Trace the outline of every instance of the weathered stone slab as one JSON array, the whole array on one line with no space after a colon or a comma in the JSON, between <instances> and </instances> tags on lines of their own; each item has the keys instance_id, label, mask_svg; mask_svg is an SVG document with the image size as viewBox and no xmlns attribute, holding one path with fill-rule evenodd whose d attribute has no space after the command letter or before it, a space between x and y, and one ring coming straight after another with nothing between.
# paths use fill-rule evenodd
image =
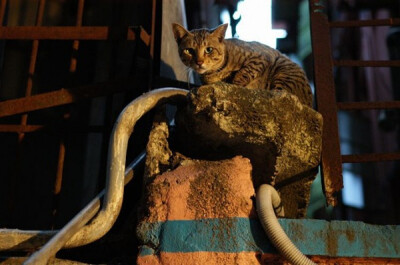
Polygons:
<instances>
[{"instance_id":1,"label":"weathered stone slab","mask_svg":"<svg viewBox=\"0 0 400 265\"><path fill-rule=\"evenodd\" d=\"M317 112L308 106L301 104L297 97L285 91L280 91L251 90L233 85L221 83L203 86L189 93L189 102L186 108L180 112L177 121L179 125L177 139L181 141L176 147L183 153L191 157L200 157L210 159L218 159L241 155L249 158L253 166L253 180L255 188L264 182L274 185L280 192L287 217L292 218L304 217L309 199L310 185L316 174L318 165L320 161L322 126L322 116Z\"/></svg>"}]
</instances>

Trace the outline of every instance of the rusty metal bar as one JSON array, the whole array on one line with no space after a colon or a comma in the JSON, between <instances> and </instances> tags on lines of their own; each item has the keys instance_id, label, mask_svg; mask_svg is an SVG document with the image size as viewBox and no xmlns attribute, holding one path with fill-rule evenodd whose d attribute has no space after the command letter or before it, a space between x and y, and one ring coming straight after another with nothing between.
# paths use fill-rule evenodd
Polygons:
<instances>
[{"instance_id":1,"label":"rusty metal bar","mask_svg":"<svg viewBox=\"0 0 400 265\"><path fill-rule=\"evenodd\" d=\"M374 162L393 161L400 160L400 153L372 153L368 154L360 154L342 155L342 162L345 163L361 163Z\"/></svg>"},{"instance_id":2,"label":"rusty metal bar","mask_svg":"<svg viewBox=\"0 0 400 265\"><path fill-rule=\"evenodd\" d=\"M333 68L331 52L330 36L328 19L324 11L324 1L318 0L310 0L310 14L312 43L314 62L314 74L316 90L317 109L322 114L324 121L324 128L322 138L322 152L321 163L325 195L328 204L333 205L337 205L336 193L341 190L343 186L342 175L342 168L338 127L336 99L333 76Z\"/></svg>"},{"instance_id":3,"label":"rusty metal bar","mask_svg":"<svg viewBox=\"0 0 400 265\"><path fill-rule=\"evenodd\" d=\"M79 40L74 40L72 49L73 51L71 58L69 71L72 73L76 71L77 60L76 55L78 54L76 54L79 48ZM78 28L82 26L83 13L84 7L84 0L79 0L78 5L76 23L76 27L78 27Z\"/></svg>"},{"instance_id":4,"label":"rusty metal bar","mask_svg":"<svg viewBox=\"0 0 400 265\"><path fill-rule=\"evenodd\" d=\"M54 225L56 216L57 216L59 201L58 197L61 192L63 179L63 173L65 158L66 147L65 146L65 132L61 134L59 146L59 150L57 168L53 191L53 207L52 211L53 219L53 227ZM79 40L74 40L72 46L72 52L70 61L70 65L69 72L72 74L76 72L77 60L77 53L79 49ZM76 26L78 27L82 26L83 13L84 7L84 0L79 0L78 3L76 22ZM70 117L68 110L63 116L64 121Z\"/></svg>"},{"instance_id":5,"label":"rusty metal bar","mask_svg":"<svg viewBox=\"0 0 400 265\"><path fill-rule=\"evenodd\" d=\"M161 45L162 23L162 2L164 1L158 0L152 0L152 13L151 28L150 51L150 55L151 61L150 59L149 76L149 84L148 88L150 91L153 87L154 77L159 76L160 72Z\"/></svg>"},{"instance_id":6,"label":"rusty metal bar","mask_svg":"<svg viewBox=\"0 0 400 265\"><path fill-rule=\"evenodd\" d=\"M346 67L400 67L400 60L384 61L371 61L353 60L334 60L334 64L335 66Z\"/></svg>"},{"instance_id":7,"label":"rusty metal bar","mask_svg":"<svg viewBox=\"0 0 400 265\"><path fill-rule=\"evenodd\" d=\"M131 30L135 30L139 32L140 39L144 42L146 46L150 46L151 40L151 36L141 27L130 27Z\"/></svg>"},{"instance_id":8,"label":"rusty metal bar","mask_svg":"<svg viewBox=\"0 0 400 265\"><path fill-rule=\"evenodd\" d=\"M65 158L66 147L65 146L65 136L66 132L65 130L61 132L61 136L59 146L59 150L57 163L57 167L54 185L53 190L53 198L52 217L53 215L52 229L54 228L55 222L56 217L58 213L59 197L61 190L62 186L63 174ZM64 121L70 117L70 113L64 113L63 117Z\"/></svg>"},{"instance_id":9,"label":"rusty metal bar","mask_svg":"<svg viewBox=\"0 0 400 265\"><path fill-rule=\"evenodd\" d=\"M63 138L60 142L59 149L58 159L56 176L56 180L55 180L53 193L55 196L59 195L61 191L62 181L63 170L64 166L65 152L65 144ZM53 209L53 214L55 214L57 210L57 207Z\"/></svg>"},{"instance_id":10,"label":"rusty metal bar","mask_svg":"<svg viewBox=\"0 0 400 265\"><path fill-rule=\"evenodd\" d=\"M338 109L343 110L360 110L381 109L399 109L400 107L400 101L383 101L379 102L338 102L337 105Z\"/></svg>"},{"instance_id":11,"label":"rusty metal bar","mask_svg":"<svg viewBox=\"0 0 400 265\"><path fill-rule=\"evenodd\" d=\"M328 25L332 28L356 27L360 27L379 26L391 26L400 25L400 18L391 18L387 19L380 19L368 20L340 21L331 21Z\"/></svg>"},{"instance_id":12,"label":"rusty metal bar","mask_svg":"<svg viewBox=\"0 0 400 265\"><path fill-rule=\"evenodd\" d=\"M16 159L15 168L11 182L8 199L9 197L10 204L14 204L16 191L18 187L20 180L20 162L24 153L23 147L22 143L25 137L25 133L19 131L17 141L18 144L16 152ZM33 82L33 78L35 71L36 64L39 45L39 40L33 40L31 53L29 63L27 78L25 89L25 97L31 96L32 92ZM39 0L37 8L35 25L37 26L41 25L43 18L44 11L46 0ZM28 114L23 114L20 119L20 126L26 126L28 119ZM10 206L11 213L15 208L11 207ZM4 27L0 27L0 30L6 28Z\"/></svg>"},{"instance_id":13,"label":"rusty metal bar","mask_svg":"<svg viewBox=\"0 0 400 265\"><path fill-rule=\"evenodd\" d=\"M28 76L25 93L25 97L27 97L31 96L32 92L33 82L33 78L35 71L36 64L39 45L39 40L35 39L32 44L32 48L29 66L28 72ZM40 0L38 6L35 26L40 26L42 23L44 11L46 0ZM28 117L27 114L23 114L21 118L21 125L26 126ZM22 141L24 137L24 133L20 133L18 136L18 142Z\"/></svg>"},{"instance_id":14,"label":"rusty metal bar","mask_svg":"<svg viewBox=\"0 0 400 265\"><path fill-rule=\"evenodd\" d=\"M69 104L85 99L103 96L124 91L131 89L134 78L130 76L130 78L121 79L116 81L112 81L68 89L61 89L51 92L44 93L23 98L7 100L0 103L0 117L2 117L14 115L42 109Z\"/></svg>"},{"instance_id":15,"label":"rusty metal bar","mask_svg":"<svg viewBox=\"0 0 400 265\"><path fill-rule=\"evenodd\" d=\"M33 132L41 130L46 126L42 125L15 125L9 124L11 125L0 124L0 132L4 132L21 133L26 133Z\"/></svg>"},{"instance_id":16,"label":"rusty metal bar","mask_svg":"<svg viewBox=\"0 0 400 265\"><path fill-rule=\"evenodd\" d=\"M139 31L139 36L144 43L148 46L150 42L150 35L141 27L127 27L122 28L102 26L84 26L80 27L70 26L50 26L52 27L44 26L13 26L11 27L4 27L0 28L0 39L13 40L87 40L104 40L117 39L136 40L136 35L135 30Z\"/></svg>"},{"instance_id":17,"label":"rusty metal bar","mask_svg":"<svg viewBox=\"0 0 400 265\"><path fill-rule=\"evenodd\" d=\"M151 26L151 30L150 49L150 56L153 60L154 59L155 47L156 43L155 42L155 36L157 20L156 21L157 7L157 0L152 0L152 15Z\"/></svg>"},{"instance_id":18,"label":"rusty metal bar","mask_svg":"<svg viewBox=\"0 0 400 265\"><path fill-rule=\"evenodd\" d=\"M68 127L63 125L31 125L29 124L25 126L12 124L0 124L0 132L7 133L32 133L40 131L43 132L55 132L59 133L64 132L67 130L70 132L83 133L91 132L98 133L104 133L104 126L100 125L92 125L88 126L84 125L83 126L77 125L79 126L69 125Z\"/></svg>"},{"instance_id":19,"label":"rusty metal bar","mask_svg":"<svg viewBox=\"0 0 400 265\"><path fill-rule=\"evenodd\" d=\"M7 0L1 0L0 5L0 29L3 25L5 16L6 7L7 3Z\"/></svg>"}]
</instances>

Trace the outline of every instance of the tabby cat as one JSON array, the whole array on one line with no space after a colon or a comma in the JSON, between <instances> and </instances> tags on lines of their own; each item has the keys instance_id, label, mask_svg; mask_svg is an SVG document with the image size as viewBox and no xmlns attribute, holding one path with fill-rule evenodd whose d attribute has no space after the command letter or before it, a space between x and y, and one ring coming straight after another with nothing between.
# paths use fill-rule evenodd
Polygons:
<instances>
[{"instance_id":1,"label":"tabby cat","mask_svg":"<svg viewBox=\"0 0 400 265\"><path fill-rule=\"evenodd\" d=\"M209 84L221 81L238 85L254 89L284 89L296 95L302 103L311 106L312 102L312 96L310 87L306 76L304 72L299 66L277 50L257 42L247 42L237 39L225 39L225 33L229 24L221 25L214 29L196 29L189 31L179 24L173 23L172 26L174 35L179 47L179 54L182 61L185 65L191 68L199 74L203 84Z\"/></svg>"}]
</instances>

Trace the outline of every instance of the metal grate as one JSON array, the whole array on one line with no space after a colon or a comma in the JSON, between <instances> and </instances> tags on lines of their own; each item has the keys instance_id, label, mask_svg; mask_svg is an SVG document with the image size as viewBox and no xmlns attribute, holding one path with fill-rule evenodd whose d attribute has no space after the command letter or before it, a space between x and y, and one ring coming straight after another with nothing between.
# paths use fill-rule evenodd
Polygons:
<instances>
[{"instance_id":1,"label":"metal grate","mask_svg":"<svg viewBox=\"0 0 400 265\"><path fill-rule=\"evenodd\" d=\"M400 160L400 153L374 153L342 155L340 151L340 144L339 140L337 110L344 110L393 109L400 109L400 101L374 102L336 102L336 95L333 76L333 70L334 66L339 67L400 67L400 61L396 60L388 61L334 60L332 57L330 32L330 28L360 27L373 26L389 26L400 25L400 18L368 20L340 21L329 21L326 12L325 1L319 0L310 0L310 15L315 77L317 105L319 112L323 115L324 123L322 161L322 169L325 193L328 204L333 205L337 205L337 199L335 194L341 190L343 186L342 173L342 163L363 163L385 161Z\"/></svg>"},{"instance_id":2,"label":"metal grate","mask_svg":"<svg viewBox=\"0 0 400 265\"><path fill-rule=\"evenodd\" d=\"M125 103L133 97L128 96L136 79L134 75L127 75L100 83L92 82L87 83L88 78L82 78L83 81L79 81L77 70L79 64L78 55L82 55L81 46L81 41L94 41L114 43L129 42L136 46L138 41L148 48L147 58L152 58L149 51L152 45L152 36L145 31L141 26L122 26L118 25L104 26L84 26L83 21L86 4L85 0L76 0L75 26L43 26L48 4L52 1L41 0L35 1L36 5L35 22L33 26L7 26L7 11L12 1L0 0L0 42L12 45L18 40L31 45L23 97L8 99L0 102L0 133L17 135L16 162L15 169L18 171L20 161L26 152L23 142L29 133L56 133L59 137L58 150L52 155L58 159L53 174L53 207L52 211L53 219L59 209L58 198L62 189L64 171L67 148L65 142L68 132L75 131L87 134L91 132L101 133L107 139L110 132L112 123L101 125L87 125L71 124L69 120L71 113L71 106L85 100L89 106L92 98L106 97L108 102L113 102L113 95L125 93ZM67 83L62 87L55 87L49 92L35 93L33 88L36 81L37 67L40 62L40 45L44 42L53 40L62 42L71 43L70 55L68 68L70 79L74 81ZM43 111L47 109L51 112L55 107L58 112L64 113L61 116L42 124L36 124L29 121L32 111ZM8 191L10 196L8 204L15 204L15 194L21 183L18 172L9 177L11 184ZM108 107L104 116L110 116L115 112L120 112ZM144 89L133 92L139 95L149 88ZM55 227L54 219L50 227Z\"/></svg>"}]
</instances>

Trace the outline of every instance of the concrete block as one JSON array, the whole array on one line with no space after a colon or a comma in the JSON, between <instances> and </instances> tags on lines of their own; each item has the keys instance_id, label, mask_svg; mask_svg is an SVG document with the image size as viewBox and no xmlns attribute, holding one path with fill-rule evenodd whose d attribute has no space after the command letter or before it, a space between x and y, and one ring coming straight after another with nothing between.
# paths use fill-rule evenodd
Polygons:
<instances>
[{"instance_id":1,"label":"concrete block","mask_svg":"<svg viewBox=\"0 0 400 265\"><path fill-rule=\"evenodd\" d=\"M179 127L177 139L183 139L178 150L191 157L201 157L207 159L221 159L238 155L242 155L250 159L253 166L252 178L255 188L264 182L273 185L280 191L287 218L300 218L305 216L310 194L310 186L317 173L320 160L322 138L322 116L316 111L300 102L297 97L283 90L253 90L224 83L218 83L201 87L189 93L189 103L179 114L177 120Z\"/></svg>"}]
</instances>

